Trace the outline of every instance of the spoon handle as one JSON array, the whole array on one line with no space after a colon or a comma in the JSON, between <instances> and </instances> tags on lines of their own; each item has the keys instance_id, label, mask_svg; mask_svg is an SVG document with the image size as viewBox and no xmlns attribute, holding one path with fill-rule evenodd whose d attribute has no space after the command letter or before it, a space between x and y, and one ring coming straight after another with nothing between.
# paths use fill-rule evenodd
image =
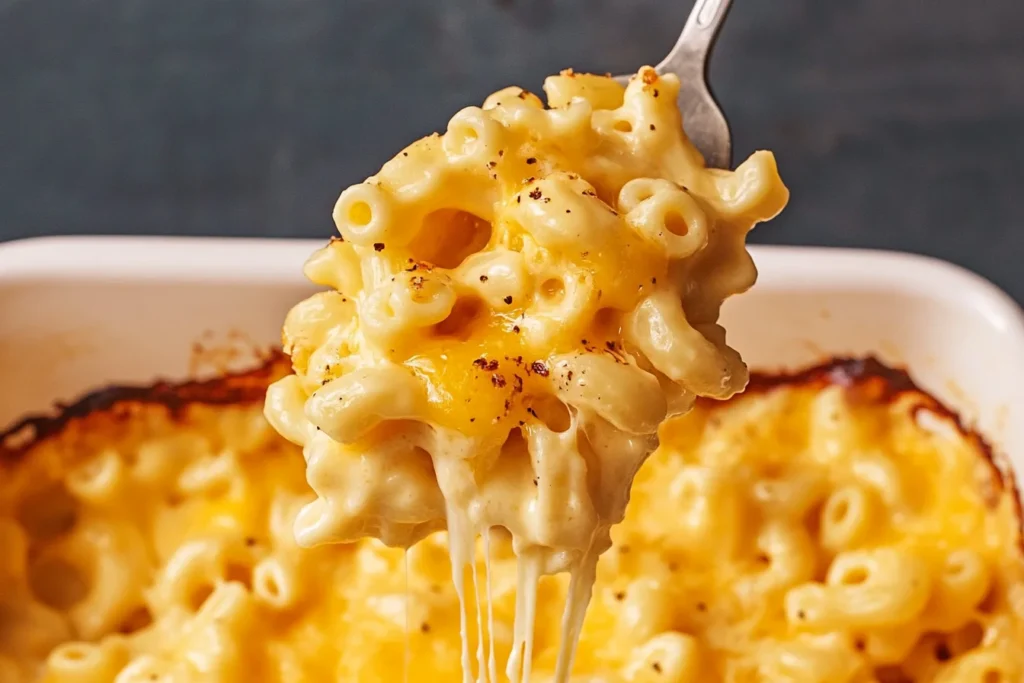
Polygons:
<instances>
[{"instance_id":1,"label":"spoon handle","mask_svg":"<svg viewBox=\"0 0 1024 683\"><path fill-rule=\"evenodd\" d=\"M659 72L670 72L681 76L684 74L693 75L703 80L709 55L731 6L733 0L697 0L673 48L657 67Z\"/></svg>"},{"instance_id":2,"label":"spoon handle","mask_svg":"<svg viewBox=\"0 0 1024 683\"><path fill-rule=\"evenodd\" d=\"M732 152L731 135L728 123L713 95L708 84L708 58L731 6L732 0L697 0L674 47L656 68L659 73L673 73L679 77L681 85L679 103L687 133L694 145L702 152L709 167L728 169L731 165Z\"/></svg>"},{"instance_id":3,"label":"spoon handle","mask_svg":"<svg viewBox=\"0 0 1024 683\"><path fill-rule=\"evenodd\" d=\"M730 170L732 157L731 132L727 121L709 87L707 76L709 55L731 6L732 0L696 0L682 31L671 51L656 67L658 74L673 73L680 79L679 107L686 132L691 142L702 154L708 167ZM633 74L614 77L621 85L627 85Z\"/></svg>"}]
</instances>

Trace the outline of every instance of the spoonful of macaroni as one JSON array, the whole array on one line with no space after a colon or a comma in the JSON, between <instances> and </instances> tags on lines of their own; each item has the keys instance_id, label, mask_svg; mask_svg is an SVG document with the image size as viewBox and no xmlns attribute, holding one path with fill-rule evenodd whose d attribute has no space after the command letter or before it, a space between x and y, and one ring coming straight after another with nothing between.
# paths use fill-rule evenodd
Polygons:
<instances>
[{"instance_id":1,"label":"spoonful of macaroni","mask_svg":"<svg viewBox=\"0 0 1024 683\"><path fill-rule=\"evenodd\" d=\"M489 583L482 598L475 560L476 538L496 528L509 533L519 564L513 643L505 673L511 682L530 679L537 584L543 574L571 572L555 679L567 681L600 555L611 546L610 528L623 518L633 476L657 444L657 427L666 418L689 410L697 396L725 399L745 388L748 371L717 322L723 300L752 286L757 272L744 246L747 231L778 213L789 199L770 152L756 152L734 171L711 168L682 130L679 77L645 66L624 85L612 78L566 71L545 81L546 102L519 87L506 88L453 116L444 134L431 135L402 150L375 175L343 191L332 214L340 233L306 263L307 277L326 289L294 307L285 320L282 343L295 372L270 387L265 413L278 432L303 448L308 482L318 496L295 519L296 538L305 547L374 537L391 546L409 547L433 532L447 530L453 580L460 603L463 681L498 681L492 636L487 657L481 605L489 605ZM468 604L476 604L476 663L470 653Z\"/></svg>"}]
</instances>

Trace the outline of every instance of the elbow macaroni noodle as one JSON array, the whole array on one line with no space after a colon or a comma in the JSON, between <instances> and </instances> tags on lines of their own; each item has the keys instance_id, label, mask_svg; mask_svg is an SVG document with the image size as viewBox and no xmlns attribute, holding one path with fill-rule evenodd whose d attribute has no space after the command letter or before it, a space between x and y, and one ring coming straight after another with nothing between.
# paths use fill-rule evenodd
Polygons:
<instances>
[{"instance_id":1,"label":"elbow macaroni noodle","mask_svg":"<svg viewBox=\"0 0 1024 683\"><path fill-rule=\"evenodd\" d=\"M835 367L801 381L753 390L723 403L704 401L660 428L661 445L638 472L626 518L612 530L614 544L597 566L593 601L583 622L572 681L578 683L1013 683L1024 680L1024 570L1015 492L992 470L979 443L942 418L926 396L912 391L891 398L864 379L838 382ZM5 683L272 683L457 680L461 673L460 605L451 578L447 531L434 532L405 552L370 539L301 549L293 534L294 521L311 501L298 448L273 434L255 405L192 406L176 414L158 404L138 404L129 411L96 412L14 458L0 457L0 682ZM546 683L556 678L563 604L574 582L568 575L540 576L535 564L521 563L508 531L491 530L473 548L479 583L491 587L489 605L466 596L474 623L479 603L483 638L469 629L471 652L481 645L488 670L514 650L520 583L537 583L531 677ZM888 472L885 479L857 476L866 470Z\"/></svg>"},{"instance_id":2,"label":"elbow macaroni noodle","mask_svg":"<svg viewBox=\"0 0 1024 683\"><path fill-rule=\"evenodd\" d=\"M609 78L565 72L546 81L549 108L522 89L508 88L453 116L445 133L419 140L383 166L378 174L342 192L333 214L341 236L311 258L305 270L311 281L329 288L295 307L286 319L282 338L296 374L280 380L268 393L266 415L282 435L304 448L308 481L318 496L297 517L296 534L303 547L375 536L388 545L408 547L442 527L449 532L456 589L462 597L475 537L497 527L508 531L524 569L508 677L528 676L537 577L567 570L574 576L562 633L566 642L556 679L566 681L599 555L610 546L609 528L622 519L634 474L656 445L656 429L666 418L687 411L699 395L725 400L745 387L748 371L716 322L722 300L751 286L757 274L743 243L752 226L777 214L789 199L770 152L757 152L733 172L708 169L683 133L677 104L678 80L644 67L625 89ZM473 678L467 638L462 656L464 682ZM490 677L481 655L476 675Z\"/></svg>"}]
</instances>

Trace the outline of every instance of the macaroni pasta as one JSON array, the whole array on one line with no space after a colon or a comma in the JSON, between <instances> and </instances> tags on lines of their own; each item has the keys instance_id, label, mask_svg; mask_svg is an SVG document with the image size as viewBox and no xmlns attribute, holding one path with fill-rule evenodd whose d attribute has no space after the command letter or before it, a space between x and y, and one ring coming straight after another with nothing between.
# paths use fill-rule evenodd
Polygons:
<instances>
[{"instance_id":1,"label":"macaroni pasta","mask_svg":"<svg viewBox=\"0 0 1024 683\"><path fill-rule=\"evenodd\" d=\"M528 677L535 618L537 582L541 576L569 570L573 578L566 608L557 680L566 680L600 554L610 547L610 527L622 519L634 474L657 444L656 430L667 417L686 412L698 396L726 399L745 387L748 371L716 322L723 299L751 287L757 274L743 243L751 226L780 212L788 198L771 153L758 151L733 172L708 169L682 132L677 100L679 81L644 67L624 89L610 78L564 72L547 80L548 109L532 94L510 87L454 115L445 133L419 140L387 163L377 175L342 192L333 214L341 236L311 258L305 270L311 281L329 288L295 307L284 324L283 341L295 372L269 389L266 416L282 435L304 448L309 483L318 496L297 516L296 535L303 547L373 536L390 546L408 547L441 528L448 530L455 585L467 619L466 579L472 578L474 538L496 528L508 530L522 568L509 678ZM464 633L463 680L472 679L469 637ZM481 653L476 663L477 676L487 677L489 666Z\"/></svg>"},{"instance_id":2,"label":"macaroni pasta","mask_svg":"<svg viewBox=\"0 0 1024 683\"><path fill-rule=\"evenodd\" d=\"M661 446L638 472L625 520L611 531L615 543L598 564L593 602L583 623L572 681L582 683L1016 683L1024 678L1024 574L1016 496L975 437L963 434L937 403L914 389L901 389L863 364L843 362L771 386L761 383L727 402L704 402L661 427ZM0 680L4 683L271 683L456 680L461 674L460 618L444 530L429 535L406 552L372 540L304 549L294 541L293 523L311 499L298 449L275 435L252 403L174 407L128 400L74 421L21 454L0 454ZM484 644L485 667L492 668L513 650L520 569L509 533L495 529L476 542L476 566L493 599L482 609L483 641L470 629L471 651ZM533 678L551 682L557 670L561 609L572 582L564 575L537 577Z\"/></svg>"}]
</instances>

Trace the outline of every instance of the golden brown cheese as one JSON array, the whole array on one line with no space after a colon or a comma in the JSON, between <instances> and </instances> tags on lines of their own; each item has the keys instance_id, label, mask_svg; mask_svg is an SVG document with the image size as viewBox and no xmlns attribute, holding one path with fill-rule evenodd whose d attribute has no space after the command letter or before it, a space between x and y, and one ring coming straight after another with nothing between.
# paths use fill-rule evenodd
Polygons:
<instances>
[{"instance_id":1,"label":"golden brown cheese","mask_svg":"<svg viewBox=\"0 0 1024 683\"><path fill-rule=\"evenodd\" d=\"M1024 577L1017 496L979 438L964 431L941 405L875 363L843 362L779 380L755 380L749 392L723 404L706 402L661 428L662 446L638 472L625 521L613 531L615 546L600 562L594 598L583 629L573 680L618 682L1018 683L1024 675ZM0 450L0 682L204 682L446 681L460 678L459 607L452 586L445 534L435 533L406 554L373 541L300 550L291 536L296 509L310 499L300 451L272 433L253 401L277 369L252 378L127 394L92 412L80 411L53 433L37 421L44 437L27 448ZM489 574L478 560L477 581L491 586L496 662L510 652L517 566L507 536L494 532L478 544L479 561L490 543ZM548 680L553 670L566 577L540 578L534 679Z\"/></svg>"}]
</instances>

